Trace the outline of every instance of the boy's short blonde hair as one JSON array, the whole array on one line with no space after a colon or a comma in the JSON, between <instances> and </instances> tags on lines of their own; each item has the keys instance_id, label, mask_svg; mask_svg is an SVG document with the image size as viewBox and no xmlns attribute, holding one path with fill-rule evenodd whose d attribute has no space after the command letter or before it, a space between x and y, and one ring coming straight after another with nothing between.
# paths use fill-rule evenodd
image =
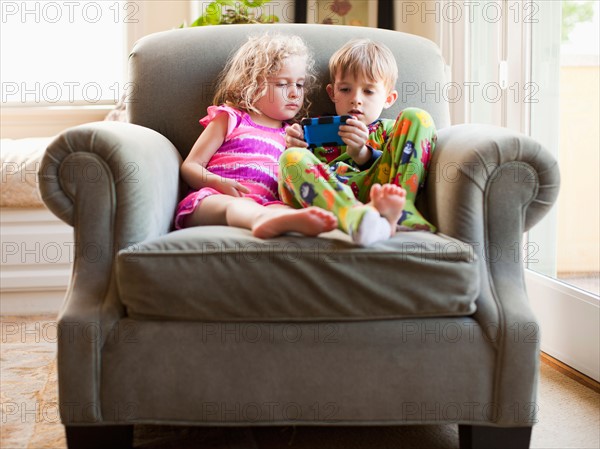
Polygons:
<instances>
[{"instance_id":1,"label":"boy's short blonde hair","mask_svg":"<svg viewBox=\"0 0 600 449\"><path fill-rule=\"evenodd\" d=\"M336 51L331 57L329 61L329 70L331 82L333 84L337 75L344 77L348 72L355 77L362 75L367 79L374 82L383 81L388 92L394 89L398 76L398 70L397 63L390 49L382 43L376 42L369 39L353 39Z\"/></svg>"},{"instance_id":2,"label":"boy's short blonde hair","mask_svg":"<svg viewBox=\"0 0 600 449\"><path fill-rule=\"evenodd\" d=\"M281 69L285 59L291 56L299 56L306 57L307 62L304 86L305 102L297 116L306 115L309 104L306 97L316 78L314 74L314 59L309 49L305 43L299 36L267 33L257 36L251 36L246 43L239 48L227 63L217 81L217 87L213 100L213 104L218 105L225 103L229 105L246 111L260 113L255 107L256 102L267 92L266 78L276 75Z\"/></svg>"}]
</instances>

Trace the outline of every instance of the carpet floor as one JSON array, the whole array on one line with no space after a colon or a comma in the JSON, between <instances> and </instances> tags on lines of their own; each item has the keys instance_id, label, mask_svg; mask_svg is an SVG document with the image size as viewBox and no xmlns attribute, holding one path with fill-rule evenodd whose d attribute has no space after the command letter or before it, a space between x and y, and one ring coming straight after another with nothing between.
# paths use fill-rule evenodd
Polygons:
<instances>
[{"instance_id":1,"label":"carpet floor","mask_svg":"<svg viewBox=\"0 0 600 449\"><path fill-rule=\"evenodd\" d=\"M0 449L65 449L66 445L63 428L58 414L56 356L56 327L52 316L5 316L0 318L2 330L0 387L1 417ZM457 426L331 427L304 427L300 426L239 428L152 426L135 426L134 439L135 447L141 449L277 449L281 448L304 449L370 449L429 448L450 449L458 448ZM600 449L600 394L562 374L546 364L541 364L538 398L537 424L533 427L531 448L559 448Z\"/></svg>"}]
</instances>

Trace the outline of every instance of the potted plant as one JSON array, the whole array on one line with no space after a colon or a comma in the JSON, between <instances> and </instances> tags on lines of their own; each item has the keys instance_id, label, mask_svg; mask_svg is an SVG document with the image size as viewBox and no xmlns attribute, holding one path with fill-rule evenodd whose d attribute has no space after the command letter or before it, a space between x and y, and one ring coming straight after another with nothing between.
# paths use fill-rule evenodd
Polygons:
<instances>
[{"instance_id":1,"label":"potted plant","mask_svg":"<svg viewBox=\"0 0 600 449\"><path fill-rule=\"evenodd\" d=\"M263 14L261 8L272 0L215 0L207 5L205 10L202 15L189 25L189 27L214 25L231 24L264 23L272 23L279 22L279 18L271 14ZM185 26L183 23L180 28Z\"/></svg>"}]
</instances>

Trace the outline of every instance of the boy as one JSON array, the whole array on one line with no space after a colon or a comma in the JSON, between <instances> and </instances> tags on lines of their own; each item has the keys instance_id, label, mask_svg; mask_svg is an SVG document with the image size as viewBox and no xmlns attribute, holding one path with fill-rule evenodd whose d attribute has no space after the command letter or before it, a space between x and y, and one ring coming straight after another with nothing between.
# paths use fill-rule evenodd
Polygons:
<instances>
[{"instance_id":1,"label":"boy","mask_svg":"<svg viewBox=\"0 0 600 449\"><path fill-rule=\"evenodd\" d=\"M352 115L346 124L339 127L339 134L346 145L339 147L319 147L309 152L303 138L302 126L295 124L286 130L286 150L280 159L279 193L285 203L297 208L315 205L331 211L338 217L339 227L350 235L358 244L368 244L388 238L395 233L396 223L408 228L435 231L434 227L419 213L414 204L418 190L423 185L436 138L435 128L429 113L416 108L408 108L402 111L396 120L379 119L382 110L393 105L399 96L395 88L398 75L397 64L392 53L385 45L365 39L356 39L349 42L332 55L329 62L330 82L325 88L339 115ZM388 235L372 216L373 208L391 224ZM402 203L402 211L396 211L397 203ZM396 201L395 195L403 197L401 201Z\"/></svg>"}]
</instances>

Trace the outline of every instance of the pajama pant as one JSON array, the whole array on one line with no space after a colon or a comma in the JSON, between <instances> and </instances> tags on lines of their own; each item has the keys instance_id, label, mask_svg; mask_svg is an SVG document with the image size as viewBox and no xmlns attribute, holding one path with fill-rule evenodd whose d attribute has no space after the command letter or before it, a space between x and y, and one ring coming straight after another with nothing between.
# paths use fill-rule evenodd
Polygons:
<instances>
[{"instance_id":1,"label":"pajama pant","mask_svg":"<svg viewBox=\"0 0 600 449\"><path fill-rule=\"evenodd\" d=\"M415 207L416 195L424 184L432 153L435 147L436 131L432 118L426 111L416 108L407 108L400 113L393 125L387 139L379 149L383 152L370 168L361 171L343 162L332 162L328 164L316 157L311 150L300 148L289 148L281 156L279 166L279 194L284 203L295 208L317 206L332 212L338 219L338 227L349 234L356 232L364 213L372 206L367 206L371 186L376 183L384 184L389 183L396 184L406 190L406 203L399 224L412 229L435 231L435 227L426 220ZM368 144L372 146L378 143L370 140Z\"/></svg>"}]
</instances>

